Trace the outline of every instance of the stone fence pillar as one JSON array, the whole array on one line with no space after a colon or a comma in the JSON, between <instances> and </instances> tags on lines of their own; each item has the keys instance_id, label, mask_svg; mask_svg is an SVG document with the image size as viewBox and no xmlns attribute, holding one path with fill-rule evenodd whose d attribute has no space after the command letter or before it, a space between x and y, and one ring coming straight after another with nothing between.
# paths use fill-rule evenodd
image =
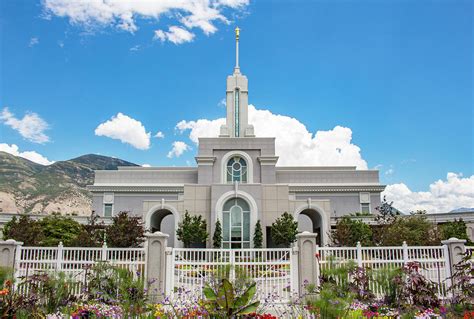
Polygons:
<instances>
[{"instance_id":1,"label":"stone fence pillar","mask_svg":"<svg viewBox=\"0 0 474 319\"><path fill-rule=\"evenodd\" d=\"M0 241L0 267L6 267L14 269L15 265L15 259L18 248L22 246L24 242L18 242L12 239L9 239L5 241Z\"/></svg>"},{"instance_id":2,"label":"stone fence pillar","mask_svg":"<svg viewBox=\"0 0 474 319\"><path fill-rule=\"evenodd\" d=\"M167 242L169 235L161 232L157 232L153 233L145 233L146 240L145 244L146 250L146 277L148 288L148 296L152 302L161 301L165 292L166 276L166 254Z\"/></svg>"},{"instance_id":3,"label":"stone fence pillar","mask_svg":"<svg viewBox=\"0 0 474 319\"><path fill-rule=\"evenodd\" d=\"M455 238L449 238L451 239L441 241L445 249L445 258L447 258L448 264L447 266L449 271L448 276L449 277L453 275L455 271L455 265L460 262L463 257L462 254L464 254L466 250L465 244L467 240L462 240Z\"/></svg>"},{"instance_id":4,"label":"stone fence pillar","mask_svg":"<svg viewBox=\"0 0 474 319\"><path fill-rule=\"evenodd\" d=\"M319 281L319 268L317 263L316 252L316 242L317 234L305 231L295 236L297 237L298 257L298 266L299 288L298 290L300 294L304 293L304 284L311 284L318 285Z\"/></svg>"}]
</instances>

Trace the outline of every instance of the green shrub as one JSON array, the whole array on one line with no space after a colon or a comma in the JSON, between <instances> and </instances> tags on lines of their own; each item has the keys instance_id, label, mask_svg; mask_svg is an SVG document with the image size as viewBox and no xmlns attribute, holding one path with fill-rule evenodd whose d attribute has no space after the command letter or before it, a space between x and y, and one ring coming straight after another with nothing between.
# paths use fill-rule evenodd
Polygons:
<instances>
[{"instance_id":1,"label":"green shrub","mask_svg":"<svg viewBox=\"0 0 474 319\"><path fill-rule=\"evenodd\" d=\"M254 235L253 240L254 248L263 248L263 233L261 225L260 220L258 220L255 227Z\"/></svg>"},{"instance_id":2,"label":"green shrub","mask_svg":"<svg viewBox=\"0 0 474 319\"><path fill-rule=\"evenodd\" d=\"M144 241L144 230L142 221L140 217L130 216L128 212L120 212L115 216L113 218L113 223L106 228L106 241L108 246L113 247L139 247Z\"/></svg>"},{"instance_id":3,"label":"green shrub","mask_svg":"<svg viewBox=\"0 0 474 319\"><path fill-rule=\"evenodd\" d=\"M271 229L271 233L272 239L275 245L279 246L290 247L292 243L296 242L296 236L298 232L298 223L294 219L292 215L286 212L284 212L281 217L277 219L274 223L272 223Z\"/></svg>"},{"instance_id":4,"label":"green shrub","mask_svg":"<svg viewBox=\"0 0 474 319\"><path fill-rule=\"evenodd\" d=\"M216 248L221 248L222 242L222 229L221 225L220 220L217 220L215 225L215 229L213 237L213 247Z\"/></svg>"},{"instance_id":5,"label":"green shrub","mask_svg":"<svg viewBox=\"0 0 474 319\"><path fill-rule=\"evenodd\" d=\"M184 247L189 248L193 244L199 245L205 243L208 237L207 228L207 224L201 215L196 215L192 216L186 211L182 221L179 224L176 233L178 240L183 241Z\"/></svg>"},{"instance_id":6,"label":"green shrub","mask_svg":"<svg viewBox=\"0 0 474 319\"><path fill-rule=\"evenodd\" d=\"M357 242L359 242L364 246L369 246L373 245L372 236L372 228L367 224L360 220L352 218L349 216L345 216L342 218L337 220L336 227L331 233L331 238L335 245L340 246L346 246L353 247L357 245Z\"/></svg>"}]
</instances>

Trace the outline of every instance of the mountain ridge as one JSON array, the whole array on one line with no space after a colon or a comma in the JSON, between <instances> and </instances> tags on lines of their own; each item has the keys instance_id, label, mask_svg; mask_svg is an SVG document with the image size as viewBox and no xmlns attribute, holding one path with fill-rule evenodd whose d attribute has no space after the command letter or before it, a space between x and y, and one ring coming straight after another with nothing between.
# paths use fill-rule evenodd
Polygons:
<instances>
[{"instance_id":1,"label":"mountain ridge","mask_svg":"<svg viewBox=\"0 0 474 319\"><path fill-rule=\"evenodd\" d=\"M49 165L43 165L0 151L0 212L17 213L53 213L87 215L91 213L91 193L87 190L86 186L93 183L94 177L94 170L113 170L120 166L138 166L138 165L121 159L95 154L87 154L64 161L59 161Z\"/></svg>"}]
</instances>

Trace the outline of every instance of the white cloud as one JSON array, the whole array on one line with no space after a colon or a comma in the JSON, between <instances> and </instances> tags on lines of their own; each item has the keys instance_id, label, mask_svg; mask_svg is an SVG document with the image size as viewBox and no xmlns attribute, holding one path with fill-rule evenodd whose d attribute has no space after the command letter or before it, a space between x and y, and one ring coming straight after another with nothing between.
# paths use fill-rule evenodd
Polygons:
<instances>
[{"instance_id":1,"label":"white cloud","mask_svg":"<svg viewBox=\"0 0 474 319\"><path fill-rule=\"evenodd\" d=\"M49 165L54 163L54 161L49 161L47 158L40 154L34 151L30 151L20 152L18 146L14 144L9 145L9 144L4 143L0 143L0 151L2 151L10 154L15 156L24 158L36 163L43 165Z\"/></svg>"},{"instance_id":2,"label":"white cloud","mask_svg":"<svg viewBox=\"0 0 474 319\"><path fill-rule=\"evenodd\" d=\"M141 45L136 45L132 47L129 49L129 50L133 52L137 52L137 51L141 50Z\"/></svg>"},{"instance_id":3,"label":"white cloud","mask_svg":"<svg viewBox=\"0 0 474 319\"><path fill-rule=\"evenodd\" d=\"M13 113L10 112L8 108L5 107L0 114L0 122L2 122L6 125L19 132L21 136L28 140L32 142L41 144L49 141L49 137L43 132L49 128L48 123L41 118L38 114L34 113L28 113L21 119L16 118Z\"/></svg>"},{"instance_id":4,"label":"white cloud","mask_svg":"<svg viewBox=\"0 0 474 319\"><path fill-rule=\"evenodd\" d=\"M448 212L454 209L462 207L474 207L474 175L463 179L462 174L453 173L449 172L446 180L439 180L429 185L429 191L421 192L413 192L403 183L388 185L382 195L386 197L388 201L393 201L396 208L406 213L418 210L425 210L429 213L441 213Z\"/></svg>"},{"instance_id":5,"label":"white cloud","mask_svg":"<svg viewBox=\"0 0 474 319\"><path fill-rule=\"evenodd\" d=\"M389 169L385 171L385 175L390 176L388 175L393 175L395 172L394 168L392 167L389 168Z\"/></svg>"},{"instance_id":6,"label":"white cloud","mask_svg":"<svg viewBox=\"0 0 474 319\"><path fill-rule=\"evenodd\" d=\"M195 35L192 33L183 28L175 26L171 26L170 28L169 26L168 32L166 32L162 30L156 30L155 33L154 39L158 39L162 41L162 42L167 40L175 44L181 44L186 42L190 42L194 39Z\"/></svg>"},{"instance_id":7,"label":"white cloud","mask_svg":"<svg viewBox=\"0 0 474 319\"><path fill-rule=\"evenodd\" d=\"M248 4L250 0L183 0L169 1L159 0L135 1L113 0L43 0L43 5L46 17L56 16L68 18L71 24L82 26L87 30L108 26L133 33L138 30L137 22L139 18L157 21L163 16L181 23L181 30L185 27L189 29L200 28L207 36L217 31L216 22L229 23L228 19L223 14L223 10L243 10ZM179 36L170 30L172 36L168 38L167 33L161 31L164 38L176 43L184 43L183 32L180 38L182 42L175 42ZM187 34L186 42L192 41ZM189 32L193 37L195 35Z\"/></svg>"},{"instance_id":8,"label":"white cloud","mask_svg":"<svg viewBox=\"0 0 474 319\"><path fill-rule=\"evenodd\" d=\"M165 136L163 132L159 131L153 136L156 138L164 138Z\"/></svg>"},{"instance_id":9,"label":"white cloud","mask_svg":"<svg viewBox=\"0 0 474 319\"><path fill-rule=\"evenodd\" d=\"M141 122L121 113L119 113L109 120L99 125L95 130L95 135L100 136L105 136L113 139L117 139L124 143L127 143L138 149L145 150L150 147L150 140L151 132L147 133L145 128Z\"/></svg>"},{"instance_id":10,"label":"white cloud","mask_svg":"<svg viewBox=\"0 0 474 319\"><path fill-rule=\"evenodd\" d=\"M184 142L180 141L176 141L171 145L173 145L172 149L167 155L168 158L177 157L181 156L184 152L190 149L190 147Z\"/></svg>"},{"instance_id":11,"label":"white cloud","mask_svg":"<svg viewBox=\"0 0 474 319\"><path fill-rule=\"evenodd\" d=\"M142 164L141 166L147 168L152 166L149 164Z\"/></svg>"},{"instance_id":12,"label":"white cloud","mask_svg":"<svg viewBox=\"0 0 474 319\"><path fill-rule=\"evenodd\" d=\"M37 37L33 37L30 39L29 46L30 47L32 47L38 44L39 44L39 39Z\"/></svg>"},{"instance_id":13,"label":"white cloud","mask_svg":"<svg viewBox=\"0 0 474 319\"><path fill-rule=\"evenodd\" d=\"M254 125L256 137L276 137L276 152L279 157L278 165L294 166L299 165L334 166L343 165L356 166L360 169L367 169L367 164L360 154L360 148L356 145L352 143L352 132L350 128L338 126L328 131L319 131L314 134L308 131L305 125L296 119L284 115L274 114L267 110L262 110L256 109L253 105L249 105L249 122ZM200 119L196 121L181 121L175 127L181 132L190 130L189 137L194 143L198 144L198 137L214 137L218 136L220 126L225 123L225 119L222 118L214 120Z\"/></svg>"}]
</instances>

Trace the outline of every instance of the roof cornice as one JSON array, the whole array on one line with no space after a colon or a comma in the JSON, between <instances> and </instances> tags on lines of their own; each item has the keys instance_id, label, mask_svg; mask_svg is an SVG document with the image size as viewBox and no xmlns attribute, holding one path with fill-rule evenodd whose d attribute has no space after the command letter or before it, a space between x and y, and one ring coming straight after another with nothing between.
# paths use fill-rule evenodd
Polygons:
<instances>
[{"instance_id":1,"label":"roof cornice","mask_svg":"<svg viewBox=\"0 0 474 319\"><path fill-rule=\"evenodd\" d=\"M289 185L289 191L296 193L327 192L381 192L385 189L386 185L303 185L298 186L296 185Z\"/></svg>"},{"instance_id":2,"label":"roof cornice","mask_svg":"<svg viewBox=\"0 0 474 319\"><path fill-rule=\"evenodd\" d=\"M124 185L118 186L120 185L109 185L111 186L103 185L88 185L86 188L92 192L136 192L159 193L180 193L184 192L184 185L164 186L154 186Z\"/></svg>"}]
</instances>

